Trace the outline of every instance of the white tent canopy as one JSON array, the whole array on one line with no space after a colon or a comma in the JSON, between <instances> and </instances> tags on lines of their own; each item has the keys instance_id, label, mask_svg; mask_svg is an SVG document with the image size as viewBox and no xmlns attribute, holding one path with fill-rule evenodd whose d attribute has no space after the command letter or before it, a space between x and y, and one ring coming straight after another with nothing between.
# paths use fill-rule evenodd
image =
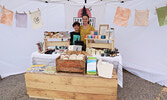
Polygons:
<instances>
[{"instance_id":1,"label":"white tent canopy","mask_svg":"<svg viewBox=\"0 0 167 100\"><path fill-rule=\"evenodd\" d=\"M40 1L51 3L65 3L69 2L75 4L83 4L81 5L86 4L94 4L101 3L106 2L104 3L109 2L117 2L126 1L130 1L128 0L42 0Z\"/></svg>"},{"instance_id":2,"label":"white tent canopy","mask_svg":"<svg viewBox=\"0 0 167 100\"><path fill-rule=\"evenodd\" d=\"M104 2L112 1L106 4L104 19L104 22L100 24L109 24L110 26L115 28L116 42L116 46L119 50L123 58L123 67L132 73L136 75L152 82L167 86L167 52L166 54L167 48L167 26L159 26L157 17L155 7L161 7L166 5L166 0L157 1L153 0L134 0L128 1L122 4L121 4L119 0L117 2L110 0L103 0ZM65 25L64 1L60 0L58 0L54 3L45 3L38 0L0 0L0 5L4 5L8 9L12 10L14 12L18 11L19 12L23 12L35 11L40 7L43 24L44 22L43 27L39 29L32 29L29 15L28 17L28 28L17 28L15 25L15 17L14 19L12 27L4 25L5 24L0 24L0 47L1 45L0 54L0 74L3 77L24 72L30 66L31 62L31 53L37 50L37 48L35 44L39 41L43 41L43 31L62 31L66 30ZM130 18L127 27L122 27L114 25L113 22L116 10L118 6L126 8L130 8L131 12ZM148 8L149 10L149 26L134 26L135 9L141 10L145 10ZM78 3L82 8L83 6L81 2L85 0L71 0L67 2L71 2ZM99 2L103 2L99 0L87 0L87 4L93 4L98 1Z\"/></svg>"}]
</instances>

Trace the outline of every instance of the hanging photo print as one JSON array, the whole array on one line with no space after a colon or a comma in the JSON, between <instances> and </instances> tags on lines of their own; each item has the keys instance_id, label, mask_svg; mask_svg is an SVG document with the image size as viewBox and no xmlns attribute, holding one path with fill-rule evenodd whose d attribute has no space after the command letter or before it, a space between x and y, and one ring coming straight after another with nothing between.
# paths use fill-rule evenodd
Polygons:
<instances>
[{"instance_id":1,"label":"hanging photo print","mask_svg":"<svg viewBox=\"0 0 167 100\"><path fill-rule=\"evenodd\" d=\"M126 8L118 7L115 15L114 22L113 21L114 24L119 26L126 27L127 26L130 15L131 12L130 9Z\"/></svg>"},{"instance_id":2,"label":"hanging photo print","mask_svg":"<svg viewBox=\"0 0 167 100\"><path fill-rule=\"evenodd\" d=\"M1 21L2 11L2 6L0 4L0 19Z\"/></svg>"},{"instance_id":3,"label":"hanging photo print","mask_svg":"<svg viewBox=\"0 0 167 100\"><path fill-rule=\"evenodd\" d=\"M13 17L13 12L3 7L2 10L1 21L0 21L3 25L4 24L11 26L12 25Z\"/></svg>"},{"instance_id":4,"label":"hanging photo print","mask_svg":"<svg viewBox=\"0 0 167 100\"><path fill-rule=\"evenodd\" d=\"M32 28L41 28L42 27L42 23L40 11L38 10L39 11L31 12L30 11L30 15L32 24Z\"/></svg>"},{"instance_id":5,"label":"hanging photo print","mask_svg":"<svg viewBox=\"0 0 167 100\"><path fill-rule=\"evenodd\" d=\"M25 28L27 27L27 14L25 13L16 13L16 27L20 27Z\"/></svg>"},{"instance_id":6,"label":"hanging photo print","mask_svg":"<svg viewBox=\"0 0 167 100\"><path fill-rule=\"evenodd\" d=\"M134 25L137 26L148 26L149 22L149 10L135 10L135 18Z\"/></svg>"},{"instance_id":7,"label":"hanging photo print","mask_svg":"<svg viewBox=\"0 0 167 100\"><path fill-rule=\"evenodd\" d=\"M156 9L159 23L160 26L166 25L167 23L167 6L159 8Z\"/></svg>"}]
</instances>

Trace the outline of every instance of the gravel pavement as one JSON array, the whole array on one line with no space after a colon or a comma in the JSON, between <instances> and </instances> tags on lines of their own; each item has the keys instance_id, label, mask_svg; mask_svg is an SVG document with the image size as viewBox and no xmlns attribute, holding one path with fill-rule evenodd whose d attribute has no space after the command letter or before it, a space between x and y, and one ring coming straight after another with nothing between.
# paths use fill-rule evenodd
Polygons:
<instances>
[{"instance_id":1,"label":"gravel pavement","mask_svg":"<svg viewBox=\"0 0 167 100\"><path fill-rule=\"evenodd\" d=\"M117 100L167 100L167 87L160 86L160 85L149 82L134 75L124 70L123 75L124 73L124 87L122 88L121 89L118 85L118 95ZM20 74L7 77L2 80L0 80L0 100L42 100L44 99L39 99L29 98L29 97L26 93L26 87L25 82L24 73Z\"/></svg>"}]
</instances>

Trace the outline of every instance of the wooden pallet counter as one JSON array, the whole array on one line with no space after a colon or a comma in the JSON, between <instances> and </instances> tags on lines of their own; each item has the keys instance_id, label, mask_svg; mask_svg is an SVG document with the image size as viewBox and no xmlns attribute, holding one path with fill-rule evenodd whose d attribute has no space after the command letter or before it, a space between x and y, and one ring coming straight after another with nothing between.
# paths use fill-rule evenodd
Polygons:
<instances>
[{"instance_id":1,"label":"wooden pallet counter","mask_svg":"<svg viewBox=\"0 0 167 100\"><path fill-rule=\"evenodd\" d=\"M36 73L32 73L26 72L25 75L25 79L26 83L27 93L30 97L47 99L62 100L116 100L117 98L117 76L115 70L113 72L113 77L112 79L102 78L97 76L91 75L84 75L78 74L64 73L48 74Z\"/></svg>"}]
</instances>

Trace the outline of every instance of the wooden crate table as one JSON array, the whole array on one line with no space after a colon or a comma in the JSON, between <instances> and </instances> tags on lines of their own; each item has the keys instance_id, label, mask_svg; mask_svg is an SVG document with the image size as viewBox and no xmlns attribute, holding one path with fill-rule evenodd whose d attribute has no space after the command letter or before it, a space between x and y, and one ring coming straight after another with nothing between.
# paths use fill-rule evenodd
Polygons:
<instances>
[{"instance_id":1,"label":"wooden crate table","mask_svg":"<svg viewBox=\"0 0 167 100\"><path fill-rule=\"evenodd\" d=\"M91 39L85 38L86 40L86 47L89 48L93 48L91 47L97 48L101 48L114 49L115 47L115 39ZM95 43L91 41L95 41L93 40L106 40L104 41L108 40L106 41L112 41L112 43Z\"/></svg>"},{"instance_id":2,"label":"wooden crate table","mask_svg":"<svg viewBox=\"0 0 167 100\"><path fill-rule=\"evenodd\" d=\"M44 38L44 45L45 51L48 47L53 46L69 46L70 44L69 38L68 41L56 41L55 42L56 38ZM52 39L50 40L55 39L54 41L48 41L50 39ZM58 39L57 38L57 40L58 40Z\"/></svg>"},{"instance_id":3,"label":"wooden crate table","mask_svg":"<svg viewBox=\"0 0 167 100\"><path fill-rule=\"evenodd\" d=\"M27 93L30 97L47 99L62 100L116 100L117 98L117 75L114 69L113 73L113 77L111 79L103 78L93 75L84 75L80 74L62 73L48 74L38 73L32 73L26 72L25 75L25 79L26 83Z\"/></svg>"}]
</instances>

